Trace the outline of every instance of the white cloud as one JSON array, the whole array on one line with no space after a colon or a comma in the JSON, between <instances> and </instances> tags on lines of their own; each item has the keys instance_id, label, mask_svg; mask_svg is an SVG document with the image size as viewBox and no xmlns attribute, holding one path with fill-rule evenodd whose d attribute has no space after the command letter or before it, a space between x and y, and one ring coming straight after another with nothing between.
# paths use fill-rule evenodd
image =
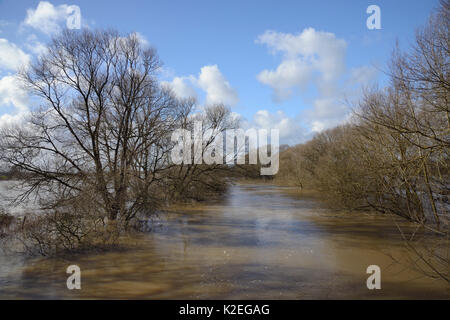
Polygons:
<instances>
[{"instance_id":1,"label":"white cloud","mask_svg":"<svg viewBox=\"0 0 450 320\"><path fill-rule=\"evenodd\" d=\"M149 41L147 40L145 36L138 32L134 32L133 34L134 34L143 47L149 47L150 45Z\"/></svg>"},{"instance_id":2,"label":"white cloud","mask_svg":"<svg viewBox=\"0 0 450 320\"><path fill-rule=\"evenodd\" d=\"M196 98L197 96L196 87L204 91L206 96L205 99L205 104L224 104L230 106L237 104L239 100L236 90L232 88L230 84L222 74L217 65L208 65L203 67L202 67L198 76L191 75L184 77L174 77L172 81L163 81L162 84L171 88L178 97L183 98L192 97Z\"/></svg>"},{"instance_id":3,"label":"white cloud","mask_svg":"<svg viewBox=\"0 0 450 320\"><path fill-rule=\"evenodd\" d=\"M319 132L325 129L333 127L348 119L349 115L349 108L344 103L344 102L337 97L332 97L330 98L319 98L314 101L314 105L312 109L307 110L305 113L305 119L309 120L311 124L311 130L314 132Z\"/></svg>"},{"instance_id":4,"label":"white cloud","mask_svg":"<svg viewBox=\"0 0 450 320\"><path fill-rule=\"evenodd\" d=\"M222 74L219 69L217 65L209 65L201 68L201 71L197 80L198 86L206 92L206 104L218 104L222 103L228 105L234 105L239 101L237 92L233 89L229 83Z\"/></svg>"},{"instance_id":5,"label":"white cloud","mask_svg":"<svg viewBox=\"0 0 450 320\"><path fill-rule=\"evenodd\" d=\"M18 79L14 76L6 76L0 79L0 112L2 107L3 106L13 106L17 111L13 114L4 114L0 116L0 128L6 124L15 123L20 122L23 118L28 112L28 96L27 92L23 89Z\"/></svg>"},{"instance_id":6,"label":"white cloud","mask_svg":"<svg viewBox=\"0 0 450 320\"><path fill-rule=\"evenodd\" d=\"M272 113L267 110L259 110L253 115L253 119L250 121L241 120L241 124L244 129L252 128L259 129L265 129L269 131L269 133L271 129L278 129L279 133L280 143L293 145L304 141L305 137L304 133L304 129L301 125L299 119L293 118L286 115L283 111L279 110L274 113Z\"/></svg>"},{"instance_id":7,"label":"white cloud","mask_svg":"<svg viewBox=\"0 0 450 320\"><path fill-rule=\"evenodd\" d=\"M192 81L192 79L188 77L174 77L172 81L171 82L165 81L161 82L162 86L165 86L170 88L176 96L183 99L186 98L197 98L197 93L193 86Z\"/></svg>"},{"instance_id":8,"label":"white cloud","mask_svg":"<svg viewBox=\"0 0 450 320\"><path fill-rule=\"evenodd\" d=\"M310 86L317 88L317 94L312 101L312 107L303 111L300 115L313 132L318 132L337 125L348 119L350 111L348 106L344 102L347 95L359 95L359 91L354 86L367 85L377 77L377 73L374 68L366 66L352 69L348 72L345 62L347 45L345 40L337 38L333 33L318 31L312 28L306 28L302 32L295 34L267 31L258 37L256 42L267 46L272 54L281 53L282 59L276 70L264 70L257 75L257 79L262 83L272 87L276 101L285 100L296 94L301 93Z\"/></svg>"},{"instance_id":9,"label":"white cloud","mask_svg":"<svg viewBox=\"0 0 450 320\"><path fill-rule=\"evenodd\" d=\"M370 85L378 76L378 72L374 67L368 66L363 66L361 67L351 69L349 73L349 78L346 83L340 86L335 85L333 89L328 92L322 92L322 94L314 100L313 107L304 113L305 119L309 120L311 124L311 130L314 132L319 132L338 125L350 119L350 110L346 101L350 97L355 100L360 96L362 87Z\"/></svg>"},{"instance_id":10,"label":"white cloud","mask_svg":"<svg viewBox=\"0 0 450 320\"><path fill-rule=\"evenodd\" d=\"M72 16L75 11L80 12L80 6L63 4L55 7L52 3L45 1L40 1L36 9L28 9L26 17L24 21L23 20L23 25L32 27L48 35L50 35L59 32L61 29L61 25L66 25L68 18Z\"/></svg>"},{"instance_id":11,"label":"white cloud","mask_svg":"<svg viewBox=\"0 0 450 320\"><path fill-rule=\"evenodd\" d=\"M313 70L309 65L299 59L284 60L277 68L276 70L263 70L257 77L261 83L268 85L274 89L275 97L274 95L276 101L284 100L290 97L293 93L293 88L296 88L304 90L310 80L311 74Z\"/></svg>"},{"instance_id":12,"label":"white cloud","mask_svg":"<svg viewBox=\"0 0 450 320\"><path fill-rule=\"evenodd\" d=\"M18 124L19 125L23 124L23 121L25 117L27 114L26 112L19 112L21 113L11 114L6 114L0 115L0 128L4 128L9 126Z\"/></svg>"},{"instance_id":13,"label":"white cloud","mask_svg":"<svg viewBox=\"0 0 450 320\"><path fill-rule=\"evenodd\" d=\"M28 64L30 60L30 56L24 52L18 47L14 44L5 39L0 38L0 69L4 69L17 71L20 67Z\"/></svg>"},{"instance_id":14,"label":"white cloud","mask_svg":"<svg viewBox=\"0 0 450 320\"><path fill-rule=\"evenodd\" d=\"M124 36L119 36L114 39L121 45L126 45L129 39L134 39L138 41L143 48L148 48L150 47L150 43L146 38L145 36L138 32L133 32L128 35ZM111 45L114 45L114 41L111 41Z\"/></svg>"},{"instance_id":15,"label":"white cloud","mask_svg":"<svg viewBox=\"0 0 450 320\"><path fill-rule=\"evenodd\" d=\"M258 37L256 41L258 43L267 45L273 54L280 52L283 54L283 60L276 70L264 70L257 77L259 81L272 87L278 100L283 100L288 98L294 93L296 89L301 89L310 83L315 83L319 85L319 89L329 90L328 85L332 85L345 71L345 63L346 43L343 39L339 39L332 33L317 31L312 28L307 28L300 33L295 35L293 34L268 31Z\"/></svg>"},{"instance_id":16,"label":"white cloud","mask_svg":"<svg viewBox=\"0 0 450 320\"><path fill-rule=\"evenodd\" d=\"M22 87L19 80L14 76L6 76L0 79L0 104L11 104L20 110L26 110L27 108L28 96L26 92Z\"/></svg>"},{"instance_id":17,"label":"white cloud","mask_svg":"<svg viewBox=\"0 0 450 320\"><path fill-rule=\"evenodd\" d=\"M37 36L34 34L32 34L27 37L27 41L25 45L25 46L29 51L38 56L40 56L44 54L46 52L47 48L43 43L39 41Z\"/></svg>"}]
</instances>

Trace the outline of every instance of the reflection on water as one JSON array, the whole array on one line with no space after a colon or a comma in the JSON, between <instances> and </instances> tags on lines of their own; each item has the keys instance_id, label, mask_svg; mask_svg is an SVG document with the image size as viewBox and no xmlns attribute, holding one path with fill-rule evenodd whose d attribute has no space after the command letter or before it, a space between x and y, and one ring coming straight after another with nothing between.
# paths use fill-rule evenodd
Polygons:
<instances>
[{"instance_id":1,"label":"reflection on water","mask_svg":"<svg viewBox=\"0 0 450 320\"><path fill-rule=\"evenodd\" d=\"M157 227L142 239L143 245L137 250L86 255L64 259L35 259L24 262L22 258L0 256L0 298L126 298L149 299L285 299L339 298L449 298L448 288L442 283L425 278L393 262L391 255L397 257L405 254L398 233L387 217L351 214L338 214L322 208L312 199L301 199L290 196L290 189L272 186L250 185L233 185L224 200L186 207L176 207L162 217ZM78 264L82 270L81 290L69 291L66 287L66 267L72 264ZM368 290L366 286L366 267L373 264L380 265L382 273L382 290Z\"/></svg>"}]
</instances>

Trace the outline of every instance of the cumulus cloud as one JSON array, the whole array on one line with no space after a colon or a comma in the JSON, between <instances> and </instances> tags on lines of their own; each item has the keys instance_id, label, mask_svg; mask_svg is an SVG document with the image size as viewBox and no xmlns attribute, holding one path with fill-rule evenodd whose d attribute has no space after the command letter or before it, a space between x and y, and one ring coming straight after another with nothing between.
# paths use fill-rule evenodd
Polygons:
<instances>
[{"instance_id":1,"label":"cumulus cloud","mask_svg":"<svg viewBox=\"0 0 450 320\"><path fill-rule=\"evenodd\" d=\"M139 32L135 32L133 33L135 37L136 37L143 47L149 47L150 45L150 44L146 37L140 33Z\"/></svg>"},{"instance_id":2,"label":"cumulus cloud","mask_svg":"<svg viewBox=\"0 0 450 320\"><path fill-rule=\"evenodd\" d=\"M344 104L344 102L339 100L338 97L334 97L330 98L319 98L314 101L313 108L306 111L304 115L306 120L307 118L311 124L311 130L314 132L319 132L331 127L333 127L348 119L349 115L349 111L348 106Z\"/></svg>"},{"instance_id":3,"label":"cumulus cloud","mask_svg":"<svg viewBox=\"0 0 450 320\"><path fill-rule=\"evenodd\" d=\"M312 28L307 28L298 34L294 34L271 31L267 31L256 39L257 43L267 45L273 54L280 52L283 54L283 60L276 70L264 70L257 77L260 82L268 85L274 89L276 96L279 100L287 99L293 94L296 89L303 88L310 83L316 83L320 85L320 89L328 90L327 86L333 84L345 71L345 64L346 44L345 40L336 38L333 33L318 31Z\"/></svg>"},{"instance_id":4,"label":"cumulus cloud","mask_svg":"<svg viewBox=\"0 0 450 320\"><path fill-rule=\"evenodd\" d=\"M241 118L241 124L244 129L254 128L257 129L265 129L269 131L272 129L278 129L279 133L280 143L293 145L301 142L305 140L305 131L300 122L299 119L287 116L283 111L279 110L275 112L271 112L267 110L258 110L250 121Z\"/></svg>"},{"instance_id":5,"label":"cumulus cloud","mask_svg":"<svg viewBox=\"0 0 450 320\"><path fill-rule=\"evenodd\" d=\"M335 86L334 91L324 92L314 100L312 108L305 111L304 114L305 119L309 120L311 124L311 130L314 132L319 132L347 121L350 117L350 111L347 101L351 96L353 100L361 95L362 88L368 86L374 82L378 75L378 70L371 66L361 66L350 70L345 82L340 86Z\"/></svg>"},{"instance_id":6,"label":"cumulus cloud","mask_svg":"<svg viewBox=\"0 0 450 320\"><path fill-rule=\"evenodd\" d=\"M27 92L23 89L19 81L16 76L6 76L0 79L0 112L2 111L2 107L10 106L14 107L15 111L14 113L6 113L0 116L0 127L8 124L20 122L23 118L28 112L28 96Z\"/></svg>"},{"instance_id":7,"label":"cumulus cloud","mask_svg":"<svg viewBox=\"0 0 450 320\"><path fill-rule=\"evenodd\" d=\"M52 3L45 1L40 1L35 10L31 8L27 10L27 14L25 19L22 24L36 29L48 35L50 35L58 32L61 30L61 26L66 24L69 18L73 17L74 13L80 12L79 6L75 5L71 5L63 4L55 7Z\"/></svg>"},{"instance_id":8,"label":"cumulus cloud","mask_svg":"<svg viewBox=\"0 0 450 320\"><path fill-rule=\"evenodd\" d=\"M192 79L188 77L174 77L172 81L168 82L169 81L163 81L161 82L162 86L164 86L170 88L176 96L183 99L186 98L197 98L197 93L193 86L192 81Z\"/></svg>"},{"instance_id":9,"label":"cumulus cloud","mask_svg":"<svg viewBox=\"0 0 450 320\"><path fill-rule=\"evenodd\" d=\"M237 93L223 75L217 65L209 65L202 67L198 76L191 75L184 77L176 77L170 82L164 80L163 85L169 86L173 90L175 94L181 98L193 97L196 98L197 96L196 88L203 90L205 94L205 104L224 104L230 106L232 106L238 103L239 98Z\"/></svg>"},{"instance_id":10,"label":"cumulus cloud","mask_svg":"<svg viewBox=\"0 0 450 320\"><path fill-rule=\"evenodd\" d=\"M20 67L28 64L30 60L30 56L24 52L18 47L14 44L5 39L0 38L0 69L3 69L17 71Z\"/></svg>"},{"instance_id":11,"label":"cumulus cloud","mask_svg":"<svg viewBox=\"0 0 450 320\"><path fill-rule=\"evenodd\" d=\"M26 49L33 53L35 55L39 56L43 55L46 51L47 49L46 45L39 41L37 36L34 34L32 34L27 37L27 41L25 44Z\"/></svg>"},{"instance_id":12,"label":"cumulus cloud","mask_svg":"<svg viewBox=\"0 0 450 320\"><path fill-rule=\"evenodd\" d=\"M121 45L126 45L130 36L131 39L136 39L140 44L143 48L149 48L150 46L150 42L148 41L144 35L138 32L133 32L126 36L119 36L115 38Z\"/></svg>"},{"instance_id":13,"label":"cumulus cloud","mask_svg":"<svg viewBox=\"0 0 450 320\"><path fill-rule=\"evenodd\" d=\"M229 83L222 74L219 69L217 65L209 65L201 68L201 71L197 80L198 86L206 92L206 104L210 104L221 103L228 105L234 105L239 101L237 92L233 89Z\"/></svg>"},{"instance_id":14,"label":"cumulus cloud","mask_svg":"<svg viewBox=\"0 0 450 320\"><path fill-rule=\"evenodd\" d=\"M312 106L300 115L314 133L337 125L348 119L350 110L344 102L348 94L356 94L354 87L368 84L378 76L374 67L363 66L348 71L345 63L347 44L345 40L337 38L333 33L318 31L312 28L306 28L302 32L295 34L267 31L256 39L256 43L266 45L272 54L281 54L281 62L275 70L264 70L257 75L257 79L262 83L272 88L275 101L281 101L290 98L295 94L302 93L311 86L316 89L317 95L311 102Z\"/></svg>"},{"instance_id":15,"label":"cumulus cloud","mask_svg":"<svg viewBox=\"0 0 450 320\"><path fill-rule=\"evenodd\" d=\"M274 88L274 97L276 101L284 100L290 97L293 93L293 88L304 90L309 82L313 70L310 65L309 65L303 61L295 59L284 60L275 70L263 70L257 77L260 82Z\"/></svg>"}]
</instances>

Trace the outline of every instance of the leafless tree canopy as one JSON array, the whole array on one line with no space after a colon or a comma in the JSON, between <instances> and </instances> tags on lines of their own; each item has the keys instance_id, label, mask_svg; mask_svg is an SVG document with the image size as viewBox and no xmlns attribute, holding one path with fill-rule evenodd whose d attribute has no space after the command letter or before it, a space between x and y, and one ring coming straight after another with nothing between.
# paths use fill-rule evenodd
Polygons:
<instances>
[{"instance_id":1,"label":"leafless tree canopy","mask_svg":"<svg viewBox=\"0 0 450 320\"><path fill-rule=\"evenodd\" d=\"M169 154L172 148L171 133L178 128L188 128L192 125L194 100L178 100L169 90L161 87L157 79L157 74L160 62L154 49L145 47L134 33L123 37L115 31L65 30L51 41L46 53L20 74L22 79L34 97L35 104L25 126L5 128L1 133L0 152L0 161L26 173L24 197L32 195L39 197L44 209L53 210L54 214L64 212L75 212L85 217L97 216L101 221L120 221L126 224L138 216L152 213L159 205L168 201L173 195L184 195L195 187L214 189L222 183L220 179L211 177L217 167L202 169L197 166L175 166L171 164ZM204 128L213 127L218 132L234 125L231 120L229 110L222 106L213 106L197 117L203 117ZM77 221L77 216L56 220L70 222ZM73 230L69 234L78 233Z\"/></svg>"},{"instance_id":2,"label":"leafless tree canopy","mask_svg":"<svg viewBox=\"0 0 450 320\"><path fill-rule=\"evenodd\" d=\"M356 106L352 123L320 133L307 143L293 147L282 153L280 161L280 172L277 179L297 186L321 191L333 205L359 210L371 210L398 215L415 222L430 230L441 239L430 246L417 250L417 242L408 241L408 245L418 257L426 273L449 281L450 262L448 241L450 216L449 211L449 158L450 136L449 99L450 88L449 62L449 1L442 1L439 10L431 16L427 25L417 31L416 40L409 52L403 53L398 48L394 50L388 72L391 82L387 89L367 89L361 102Z\"/></svg>"}]
</instances>

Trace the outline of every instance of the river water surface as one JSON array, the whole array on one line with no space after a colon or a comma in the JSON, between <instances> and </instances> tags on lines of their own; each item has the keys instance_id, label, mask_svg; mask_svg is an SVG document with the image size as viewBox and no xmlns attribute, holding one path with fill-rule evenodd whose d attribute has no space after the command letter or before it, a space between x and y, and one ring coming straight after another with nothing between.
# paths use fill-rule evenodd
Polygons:
<instances>
[{"instance_id":1,"label":"river water surface","mask_svg":"<svg viewBox=\"0 0 450 320\"><path fill-rule=\"evenodd\" d=\"M29 259L16 255L0 255L0 299L34 298L43 299L97 298L174 299L363 299L407 298L446 299L450 298L448 285L425 277L409 269L402 262L407 255L396 227L392 226L392 218L385 216L336 212L323 208L315 199L296 197L292 189L266 185L251 185L239 184L231 187L223 200L172 208L169 213L160 216L151 232L140 239L139 249L100 253L57 259ZM74 263L81 268L81 290L68 290L66 286L66 268ZM381 269L381 290L368 290L366 284L367 276L366 270L369 265L378 265Z\"/></svg>"}]
</instances>

